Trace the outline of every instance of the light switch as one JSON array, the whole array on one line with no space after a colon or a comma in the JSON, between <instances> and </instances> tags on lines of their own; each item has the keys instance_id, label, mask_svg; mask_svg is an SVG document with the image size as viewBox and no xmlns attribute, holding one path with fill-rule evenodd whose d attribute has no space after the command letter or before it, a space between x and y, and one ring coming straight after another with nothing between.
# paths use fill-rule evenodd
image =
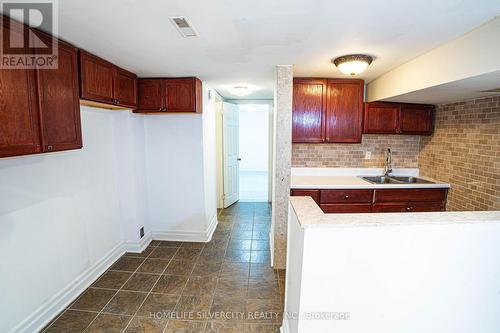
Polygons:
<instances>
[{"instance_id":1,"label":"light switch","mask_svg":"<svg viewBox=\"0 0 500 333\"><path fill-rule=\"evenodd\" d=\"M371 151L365 151L365 159L367 160L371 159Z\"/></svg>"}]
</instances>

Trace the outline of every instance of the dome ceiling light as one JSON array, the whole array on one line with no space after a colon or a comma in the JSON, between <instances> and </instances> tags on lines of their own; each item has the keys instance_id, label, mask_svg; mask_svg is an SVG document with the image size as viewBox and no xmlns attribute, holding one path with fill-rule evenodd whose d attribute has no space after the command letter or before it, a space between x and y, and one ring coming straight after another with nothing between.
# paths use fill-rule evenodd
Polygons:
<instances>
[{"instance_id":1,"label":"dome ceiling light","mask_svg":"<svg viewBox=\"0 0 500 333\"><path fill-rule=\"evenodd\" d=\"M242 97L243 96L249 95L252 91L246 86L236 86L232 88L231 87L230 92L231 94Z\"/></svg>"},{"instance_id":2,"label":"dome ceiling light","mask_svg":"<svg viewBox=\"0 0 500 333\"><path fill-rule=\"evenodd\" d=\"M371 63L373 59L367 55L356 54L354 55L348 55L342 56L337 58L332 61L339 70L343 73L349 75L354 76L361 73L366 70L366 69Z\"/></svg>"}]
</instances>

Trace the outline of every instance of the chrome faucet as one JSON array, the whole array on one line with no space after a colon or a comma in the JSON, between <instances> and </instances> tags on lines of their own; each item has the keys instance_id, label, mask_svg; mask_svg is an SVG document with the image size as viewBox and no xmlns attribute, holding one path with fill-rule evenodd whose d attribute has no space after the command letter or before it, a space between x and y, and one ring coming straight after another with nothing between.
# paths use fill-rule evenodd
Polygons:
<instances>
[{"instance_id":1,"label":"chrome faucet","mask_svg":"<svg viewBox=\"0 0 500 333\"><path fill-rule=\"evenodd\" d=\"M390 148L388 148L385 153L385 159L384 172L384 176L389 176L392 172L392 153Z\"/></svg>"}]
</instances>

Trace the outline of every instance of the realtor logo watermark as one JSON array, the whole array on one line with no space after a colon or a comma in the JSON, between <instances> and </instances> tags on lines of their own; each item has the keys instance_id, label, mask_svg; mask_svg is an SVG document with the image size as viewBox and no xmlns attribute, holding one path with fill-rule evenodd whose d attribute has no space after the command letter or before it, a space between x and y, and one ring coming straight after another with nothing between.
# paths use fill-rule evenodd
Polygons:
<instances>
[{"instance_id":1,"label":"realtor logo watermark","mask_svg":"<svg viewBox=\"0 0 500 333\"><path fill-rule=\"evenodd\" d=\"M2 32L0 35L0 69L57 69L58 65L58 50L57 39L49 36L58 36L58 29L57 0L32 0L30 1L0 1L1 10L3 14L1 17L2 22ZM49 38L41 38L33 30L40 30L45 32ZM23 29L21 22L31 29Z\"/></svg>"}]
</instances>

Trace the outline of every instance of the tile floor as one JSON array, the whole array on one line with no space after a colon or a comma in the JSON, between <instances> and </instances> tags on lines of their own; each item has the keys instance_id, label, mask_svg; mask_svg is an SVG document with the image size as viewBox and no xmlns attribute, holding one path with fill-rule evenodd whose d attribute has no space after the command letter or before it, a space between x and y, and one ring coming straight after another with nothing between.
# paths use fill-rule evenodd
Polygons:
<instances>
[{"instance_id":1,"label":"tile floor","mask_svg":"<svg viewBox=\"0 0 500 333\"><path fill-rule=\"evenodd\" d=\"M111 332L218 333L264 333L279 332L282 315L284 292L284 271L276 271L271 268L269 251L270 207L269 203L238 203L219 212L219 224L210 243L202 243L154 241L142 254L127 253L123 256L74 302L45 328L43 332Z\"/></svg>"}]
</instances>

